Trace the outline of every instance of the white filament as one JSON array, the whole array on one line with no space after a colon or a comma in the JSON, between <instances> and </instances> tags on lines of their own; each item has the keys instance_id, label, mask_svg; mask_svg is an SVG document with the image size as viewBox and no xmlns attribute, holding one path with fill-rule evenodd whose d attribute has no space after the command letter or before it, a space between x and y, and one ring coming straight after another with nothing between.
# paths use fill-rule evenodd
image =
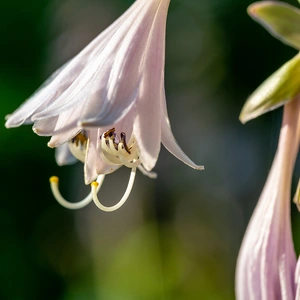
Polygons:
<instances>
[{"instance_id":1,"label":"white filament","mask_svg":"<svg viewBox=\"0 0 300 300\"><path fill-rule=\"evenodd\" d=\"M84 207L90 203L93 199L92 192L88 194L85 198L78 202L73 203L66 200L61 194L58 187L58 178L56 177L51 177L50 179L50 183L51 189L55 199L64 207L70 209L79 209ZM102 174L98 176L97 181L98 185L96 191L98 192L101 187L105 177L106 176Z\"/></svg>"},{"instance_id":2,"label":"white filament","mask_svg":"<svg viewBox=\"0 0 300 300\"><path fill-rule=\"evenodd\" d=\"M112 206L108 207L103 205L99 200L97 194L99 189L98 188L98 184L94 182L91 185L92 190L91 192L93 200L96 206L100 209L106 212L111 212L116 210L122 206L126 201L128 198L130 194L134 183L136 171L136 167L132 168L128 184L125 192L123 196L120 201L116 204ZM97 181L98 183L98 178Z\"/></svg>"}]
</instances>

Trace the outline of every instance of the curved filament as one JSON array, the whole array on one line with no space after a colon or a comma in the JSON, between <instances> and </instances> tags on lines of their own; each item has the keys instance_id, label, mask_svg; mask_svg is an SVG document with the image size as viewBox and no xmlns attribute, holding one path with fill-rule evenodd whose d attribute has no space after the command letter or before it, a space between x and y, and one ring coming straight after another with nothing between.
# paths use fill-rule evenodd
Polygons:
<instances>
[{"instance_id":1,"label":"curved filament","mask_svg":"<svg viewBox=\"0 0 300 300\"><path fill-rule=\"evenodd\" d=\"M130 194L134 183L136 171L136 167L135 167L133 168L132 168L128 184L125 192L123 196L120 201L116 204L112 206L108 207L101 204L98 198L97 194L99 189L98 187L99 185L97 180L97 182L93 182L91 183L92 195L93 200L96 206L100 209L107 212L111 212L116 210L122 206L126 201L128 198Z\"/></svg>"},{"instance_id":2,"label":"curved filament","mask_svg":"<svg viewBox=\"0 0 300 300\"><path fill-rule=\"evenodd\" d=\"M78 202L73 203L66 200L61 194L58 187L59 180L57 176L53 176L48 180L50 180L50 184L52 192L54 197L58 202L60 204L64 207L70 209L79 209L84 207L90 203L93 199L92 192L88 194L85 198ZM96 182L97 182L97 193L101 187L105 177L106 176L102 174L100 175L99 175Z\"/></svg>"}]
</instances>

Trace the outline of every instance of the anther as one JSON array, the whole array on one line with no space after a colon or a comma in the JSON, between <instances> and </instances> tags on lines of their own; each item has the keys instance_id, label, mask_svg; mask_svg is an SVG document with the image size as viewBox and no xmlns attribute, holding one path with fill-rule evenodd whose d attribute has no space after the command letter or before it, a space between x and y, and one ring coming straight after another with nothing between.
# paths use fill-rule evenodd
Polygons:
<instances>
[{"instance_id":1,"label":"anther","mask_svg":"<svg viewBox=\"0 0 300 300\"><path fill-rule=\"evenodd\" d=\"M81 131L81 132L77 134L74 138L71 139L72 143L75 143L78 148L79 143L83 144L82 145L87 142L87 138L84 133L84 131Z\"/></svg>"},{"instance_id":2,"label":"anther","mask_svg":"<svg viewBox=\"0 0 300 300\"><path fill-rule=\"evenodd\" d=\"M89 193L85 198L80 201L75 203L67 201L65 198L63 198L58 188L59 178L55 176L53 176L49 178L51 188L54 198L64 207L70 209L78 209L82 208L90 203L93 199L92 193ZM102 184L105 177L105 175L99 175L97 179L97 185L95 188L97 192L98 192Z\"/></svg>"},{"instance_id":3,"label":"anther","mask_svg":"<svg viewBox=\"0 0 300 300\"><path fill-rule=\"evenodd\" d=\"M92 182L91 185L92 194L93 200L96 206L100 209L107 212L111 212L116 210L122 206L125 203L129 196L131 192L134 182L136 172L136 168L132 168L128 184L125 192L123 196L120 201L116 204L112 206L109 207L105 206L101 203L100 202L97 195L98 191L97 186L97 182Z\"/></svg>"},{"instance_id":4,"label":"anther","mask_svg":"<svg viewBox=\"0 0 300 300\"><path fill-rule=\"evenodd\" d=\"M104 133L104 138L107 138L113 135L115 131L115 128L111 128L113 129L110 129Z\"/></svg>"},{"instance_id":5,"label":"anther","mask_svg":"<svg viewBox=\"0 0 300 300\"><path fill-rule=\"evenodd\" d=\"M126 140L126 134L123 132L121 132L120 137L121 135L121 140L123 144L125 149L128 153L129 154L131 154L130 150L127 145Z\"/></svg>"}]
</instances>

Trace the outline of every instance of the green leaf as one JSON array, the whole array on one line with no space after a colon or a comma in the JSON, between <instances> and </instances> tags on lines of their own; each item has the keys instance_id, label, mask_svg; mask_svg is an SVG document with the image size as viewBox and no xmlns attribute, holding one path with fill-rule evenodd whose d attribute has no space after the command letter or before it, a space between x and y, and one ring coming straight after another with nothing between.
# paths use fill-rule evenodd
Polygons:
<instances>
[{"instance_id":1,"label":"green leaf","mask_svg":"<svg viewBox=\"0 0 300 300\"><path fill-rule=\"evenodd\" d=\"M256 2L250 5L247 10L249 15L256 21L259 23L275 37L284 43L297 49L300 50L300 10L297 8L286 3L281 2L277 1L263 1L259 2Z\"/></svg>"},{"instance_id":2,"label":"green leaf","mask_svg":"<svg viewBox=\"0 0 300 300\"><path fill-rule=\"evenodd\" d=\"M243 108L239 117L240 121L244 123L278 107L290 101L297 95L300 93L300 53L286 63L259 86L247 100Z\"/></svg>"}]
</instances>

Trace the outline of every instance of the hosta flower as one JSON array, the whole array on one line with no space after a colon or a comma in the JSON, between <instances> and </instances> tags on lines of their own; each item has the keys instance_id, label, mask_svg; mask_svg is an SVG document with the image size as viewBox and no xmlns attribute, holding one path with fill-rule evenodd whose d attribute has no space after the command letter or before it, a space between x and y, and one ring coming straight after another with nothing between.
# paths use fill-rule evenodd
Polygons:
<instances>
[{"instance_id":1,"label":"hosta flower","mask_svg":"<svg viewBox=\"0 0 300 300\"><path fill-rule=\"evenodd\" d=\"M116 209L125 202L131 190L137 168L151 177L156 177L151 171L155 165L158 158L161 143L176 157L196 170L204 168L195 164L188 158L177 144L171 131L166 105L164 85L165 41L166 18L170 0L137 0L123 15L97 37L76 56L51 76L44 85L7 119L6 127L16 127L23 124L34 123L33 128L34 132L42 136L51 136L48 146L57 148L56 158L59 165L68 164L74 161L73 156L84 163L84 175L86 184L92 183L92 193L78 203L67 202L58 191L58 179L54 177L50 179L53 192L59 202L68 208L79 208L90 202L93 196L94 202L102 209L110 211ZM97 192L106 174L112 173L122 166L128 167L132 170L128 186L123 198L116 206L108 208L102 206L97 197Z\"/></svg>"},{"instance_id":2,"label":"hosta flower","mask_svg":"<svg viewBox=\"0 0 300 300\"><path fill-rule=\"evenodd\" d=\"M244 300L252 299L257 300L282 299L291 300L295 299L297 284L299 285L299 278L295 277L296 259L293 243L291 229L290 213L291 191L291 183L293 170L299 148L300 136L300 97L285 105L282 125L278 147L267 181L246 231L238 257L236 273L236 293L237 299Z\"/></svg>"},{"instance_id":3,"label":"hosta flower","mask_svg":"<svg viewBox=\"0 0 300 300\"><path fill-rule=\"evenodd\" d=\"M278 146L270 173L259 200L246 231L238 257L236 269L236 300L300 300L300 258L297 263L292 237L290 205L291 201L291 189L293 170L299 149L300 137L300 57L299 53L286 63L261 84L248 99L243 108L240 115L240 120L244 123L280 106L284 105L283 119ZM283 42L300 50L300 10L290 5L277 1L260 1L249 6L248 11L251 17L260 23L273 35ZM299 187L299 184L294 199L295 204L300 208Z\"/></svg>"}]
</instances>

